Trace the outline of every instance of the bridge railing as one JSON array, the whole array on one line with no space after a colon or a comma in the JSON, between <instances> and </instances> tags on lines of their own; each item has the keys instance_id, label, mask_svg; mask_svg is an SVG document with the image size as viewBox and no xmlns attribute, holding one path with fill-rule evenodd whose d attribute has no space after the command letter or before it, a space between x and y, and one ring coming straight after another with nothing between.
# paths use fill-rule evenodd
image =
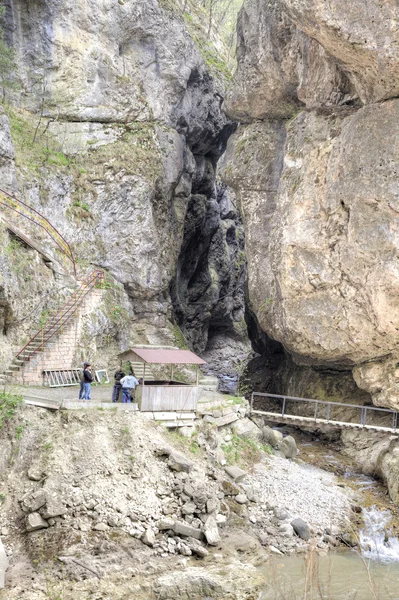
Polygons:
<instances>
[{"instance_id":1,"label":"bridge railing","mask_svg":"<svg viewBox=\"0 0 399 600\"><path fill-rule=\"evenodd\" d=\"M392 429L396 430L398 423L398 412L394 410L377 407L345 403L294 397L286 395L281 395L265 393L253 392L251 396L250 409L254 413L254 403L257 398L266 398L281 403L281 409L277 411L267 411L283 417L289 414L287 407L288 402L293 402L300 406L304 406L309 405L306 411L308 417L311 416L315 422L319 419L323 419L329 423L339 423L339 420L333 418L332 411L339 407L349 409L353 409L360 412L359 417L359 424L363 426L368 425L367 420L370 413L374 415L378 413L383 413L385 417L391 415L392 421ZM321 409L325 409L325 415L321 416ZM297 415L291 413L290 416L302 416L297 414Z\"/></svg>"},{"instance_id":2,"label":"bridge railing","mask_svg":"<svg viewBox=\"0 0 399 600\"><path fill-rule=\"evenodd\" d=\"M74 274L76 277L76 267L74 257L70 247L68 243L55 227L46 218L33 208L22 201L16 198L4 190L0 189L0 207L10 211L13 216L17 215L27 220L43 229L52 239L55 243L57 247L70 262L72 265Z\"/></svg>"}]
</instances>

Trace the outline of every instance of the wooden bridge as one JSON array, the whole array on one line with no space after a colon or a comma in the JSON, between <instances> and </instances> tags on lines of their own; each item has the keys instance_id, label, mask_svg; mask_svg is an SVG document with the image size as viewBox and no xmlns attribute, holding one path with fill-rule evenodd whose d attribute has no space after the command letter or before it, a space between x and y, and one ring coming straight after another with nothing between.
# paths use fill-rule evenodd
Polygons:
<instances>
[{"instance_id":1,"label":"wooden bridge","mask_svg":"<svg viewBox=\"0 0 399 600\"><path fill-rule=\"evenodd\" d=\"M374 431L397 434L398 411L371 406L360 405L293 397L290 396L252 392L250 410L252 415L262 415L270 421L298 426L323 429L332 428ZM353 420L347 420L349 414L353 414Z\"/></svg>"}]
</instances>

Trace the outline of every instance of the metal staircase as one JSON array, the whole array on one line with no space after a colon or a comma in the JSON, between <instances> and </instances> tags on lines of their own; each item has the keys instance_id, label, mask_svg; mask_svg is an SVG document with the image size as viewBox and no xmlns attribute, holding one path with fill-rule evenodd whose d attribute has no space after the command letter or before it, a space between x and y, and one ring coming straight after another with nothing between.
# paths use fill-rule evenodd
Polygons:
<instances>
[{"instance_id":1,"label":"metal staircase","mask_svg":"<svg viewBox=\"0 0 399 600\"><path fill-rule=\"evenodd\" d=\"M38 330L23 348L16 355L6 371L0 375L0 384L4 384L14 376L21 368L25 364L33 358L38 353L44 350L46 345L57 337L71 320L76 317L79 309L87 295L95 288L103 287L104 275L103 271L98 270L94 270L83 280L79 288L67 301L46 323L42 328Z\"/></svg>"}]
</instances>

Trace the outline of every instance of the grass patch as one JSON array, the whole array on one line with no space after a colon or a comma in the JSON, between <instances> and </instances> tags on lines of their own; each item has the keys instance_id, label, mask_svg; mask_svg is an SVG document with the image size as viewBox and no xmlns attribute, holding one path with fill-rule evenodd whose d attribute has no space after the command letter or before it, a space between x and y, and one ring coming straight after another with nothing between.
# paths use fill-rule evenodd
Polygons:
<instances>
[{"instance_id":1,"label":"grass patch","mask_svg":"<svg viewBox=\"0 0 399 600\"><path fill-rule=\"evenodd\" d=\"M19 406L21 406L23 402L23 398L21 396L9 394L1 391L0 396L0 429L9 421L13 418Z\"/></svg>"},{"instance_id":2,"label":"grass patch","mask_svg":"<svg viewBox=\"0 0 399 600\"><path fill-rule=\"evenodd\" d=\"M220 445L225 455L228 464L240 464L245 466L252 465L260 461L262 457L262 453L273 454L272 448L267 444L259 444L253 440L235 435L233 435L231 441Z\"/></svg>"}]
</instances>

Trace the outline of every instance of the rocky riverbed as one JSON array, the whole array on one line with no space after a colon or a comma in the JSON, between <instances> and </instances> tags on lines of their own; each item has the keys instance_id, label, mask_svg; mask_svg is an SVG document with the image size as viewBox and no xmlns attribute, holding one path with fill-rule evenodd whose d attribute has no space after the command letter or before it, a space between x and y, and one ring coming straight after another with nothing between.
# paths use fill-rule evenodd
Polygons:
<instances>
[{"instance_id":1,"label":"rocky riverbed","mask_svg":"<svg viewBox=\"0 0 399 600\"><path fill-rule=\"evenodd\" d=\"M198 413L194 430L173 434L139 414L99 410L52 413L43 409L24 407L13 424L2 430L1 489L3 502L0 512L0 531L10 565L6 575L6 590L0 593L1 600L43 600L58 592L63 600L75 600L80 597L121 599L134 590L135 598L202 598L210 595L215 598L254 599L267 584L258 568L273 555L305 552L310 542L322 553L346 540L356 526L357 492L332 473L305 463L302 458L309 458L302 452L298 455L294 437L253 422L246 416L246 402L213 393L209 403L204 402ZM15 429L22 426L22 433L15 438Z\"/></svg>"}]
</instances>

